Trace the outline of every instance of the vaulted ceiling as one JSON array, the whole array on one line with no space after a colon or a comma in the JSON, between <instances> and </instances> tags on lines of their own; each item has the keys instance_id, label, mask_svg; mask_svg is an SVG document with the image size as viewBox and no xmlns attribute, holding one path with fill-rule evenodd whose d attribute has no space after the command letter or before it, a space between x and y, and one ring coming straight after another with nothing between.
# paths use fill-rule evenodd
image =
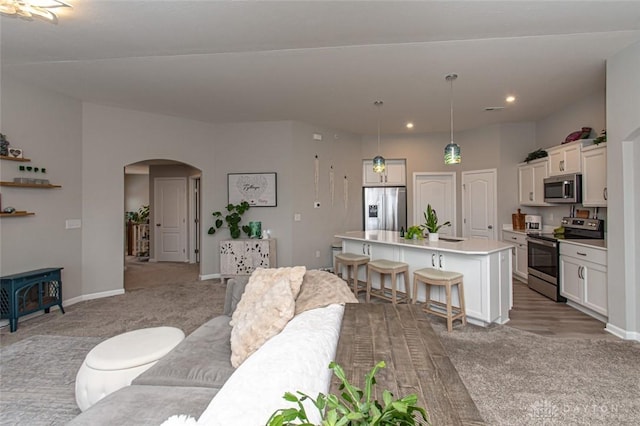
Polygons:
<instances>
[{"instance_id":1,"label":"vaulted ceiling","mask_svg":"<svg viewBox=\"0 0 640 426\"><path fill-rule=\"evenodd\" d=\"M302 1L107 1L67 0L74 7L61 13L57 24L6 17L0 18L2 74L85 101L209 122L296 120L356 133L375 134L378 112L372 103L379 98L385 102L380 111L382 133L406 133L405 122L414 121L416 132L449 131L449 87L444 75L458 73L453 88L456 131L495 123L536 120L605 87L605 59L640 39L640 1L426 1L422 2ZM508 106L503 99L510 94L518 99ZM500 111L486 112L485 107L505 107Z\"/></svg>"}]
</instances>

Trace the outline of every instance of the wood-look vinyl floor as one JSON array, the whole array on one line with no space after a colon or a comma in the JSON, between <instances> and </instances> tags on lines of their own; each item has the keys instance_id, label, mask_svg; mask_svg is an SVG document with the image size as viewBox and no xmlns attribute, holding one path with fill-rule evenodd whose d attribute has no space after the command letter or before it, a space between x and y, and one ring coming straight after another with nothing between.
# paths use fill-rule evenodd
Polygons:
<instances>
[{"instance_id":1,"label":"wood-look vinyl floor","mask_svg":"<svg viewBox=\"0 0 640 426\"><path fill-rule=\"evenodd\" d=\"M514 278L513 283L513 307L510 313L510 320L506 325L522 330L545 336L565 338L569 337L582 338L591 338L616 339L616 337L605 331L605 324L563 303L557 303L538 293L528 288L526 284Z\"/></svg>"}]
</instances>

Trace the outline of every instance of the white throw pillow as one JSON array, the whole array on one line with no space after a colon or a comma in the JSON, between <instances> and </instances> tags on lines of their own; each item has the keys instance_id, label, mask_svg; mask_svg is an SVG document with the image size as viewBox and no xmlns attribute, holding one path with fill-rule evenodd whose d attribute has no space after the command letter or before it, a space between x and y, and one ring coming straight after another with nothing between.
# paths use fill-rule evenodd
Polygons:
<instances>
[{"instance_id":1,"label":"white throw pillow","mask_svg":"<svg viewBox=\"0 0 640 426\"><path fill-rule=\"evenodd\" d=\"M246 358L258 349L266 341L281 331L294 315L295 311L295 298L300 290L301 283L306 270L304 266L270 269L257 269L251 276L244 293L234 312L230 323L233 327L231 334L231 362L234 367L240 366Z\"/></svg>"},{"instance_id":2,"label":"white throw pillow","mask_svg":"<svg viewBox=\"0 0 640 426\"><path fill-rule=\"evenodd\" d=\"M301 391L316 399L319 392L328 394L332 372L327 366L335 357L344 309L344 305L331 305L326 307L310 310L300 314L293 318L281 332L269 340L246 360L231 376L210 403L198 420L198 425L222 426L238 425L247 426L265 425L270 416L278 409L296 407L294 403L283 400L283 393ZM317 410L310 401L305 401L305 409L312 424L320 424L321 420Z\"/></svg>"}]
</instances>

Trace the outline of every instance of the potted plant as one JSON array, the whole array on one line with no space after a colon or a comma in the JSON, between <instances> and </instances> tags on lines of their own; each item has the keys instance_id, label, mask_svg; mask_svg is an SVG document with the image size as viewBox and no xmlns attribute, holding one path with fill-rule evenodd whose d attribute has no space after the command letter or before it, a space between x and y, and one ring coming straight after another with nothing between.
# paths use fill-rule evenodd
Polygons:
<instances>
[{"instance_id":1,"label":"potted plant","mask_svg":"<svg viewBox=\"0 0 640 426\"><path fill-rule=\"evenodd\" d=\"M228 214L223 218L222 212L218 211L212 213L215 219L214 226L209 227L208 234L211 235L215 234L217 230L223 226L224 222L226 222L230 232L231 238L236 239L240 237L243 231L248 237L251 231L250 226L247 225L241 226L242 215L250 208L249 202L244 201L237 205L229 204L226 207Z\"/></svg>"},{"instance_id":2,"label":"potted plant","mask_svg":"<svg viewBox=\"0 0 640 426\"><path fill-rule=\"evenodd\" d=\"M296 403L299 408L285 408L277 410L267 422L267 426L290 426L297 425L314 426L309 420L302 402L308 399L318 410L322 419L321 426L350 426L363 425L372 426L395 425L416 426L417 422L415 417L419 415L426 424L430 425L428 414L424 408L417 406L417 397L414 393L396 400L389 390L382 391L382 403L373 398L372 389L376 382L374 376L378 369L386 367L382 360L365 377L365 389L363 390L349 383L343 369L333 361L328 367L333 370L335 376L341 381L340 390L340 396L332 394L326 395L319 393L316 400L300 391L295 394L288 392L282 397L287 401Z\"/></svg>"},{"instance_id":3,"label":"potted plant","mask_svg":"<svg viewBox=\"0 0 640 426\"><path fill-rule=\"evenodd\" d=\"M415 226L410 226L407 230L405 237L407 239L422 239L423 237L423 230L421 226L413 225Z\"/></svg>"},{"instance_id":4,"label":"potted plant","mask_svg":"<svg viewBox=\"0 0 640 426\"><path fill-rule=\"evenodd\" d=\"M438 232L442 227L447 226L451 226L451 223L448 221L438 225L438 217L436 212L429 203L425 212L424 211L425 222L421 227L429 232L429 241L438 241L439 239Z\"/></svg>"}]
</instances>

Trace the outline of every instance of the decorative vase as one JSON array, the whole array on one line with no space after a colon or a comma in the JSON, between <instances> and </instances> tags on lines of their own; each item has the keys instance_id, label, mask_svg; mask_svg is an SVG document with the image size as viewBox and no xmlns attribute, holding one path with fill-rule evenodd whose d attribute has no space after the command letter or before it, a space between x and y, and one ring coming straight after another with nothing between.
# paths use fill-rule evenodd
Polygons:
<instances>
[{"instance_id":1,"label":"decorative vase","mask_svg":"<svg viewBox=\"0 0 640 426\"><path fill-rule=\"evenodd\" d=\"M260 221L251 221L253 222L249 222L250 232L249 237L253 239L258 239L262 238L261 223Z\"/></svg>"},{"instance_id":2,"label":"decorative vase","mask_svg":"<svg viewBox=\"0 0 640 426\"><path fill-rule=\"evenodd\" d=\"M429 233L428 235L429 241L430 241L434 242L439 241L439 234L437 233Z\"/></svg>"}]
</instances>

